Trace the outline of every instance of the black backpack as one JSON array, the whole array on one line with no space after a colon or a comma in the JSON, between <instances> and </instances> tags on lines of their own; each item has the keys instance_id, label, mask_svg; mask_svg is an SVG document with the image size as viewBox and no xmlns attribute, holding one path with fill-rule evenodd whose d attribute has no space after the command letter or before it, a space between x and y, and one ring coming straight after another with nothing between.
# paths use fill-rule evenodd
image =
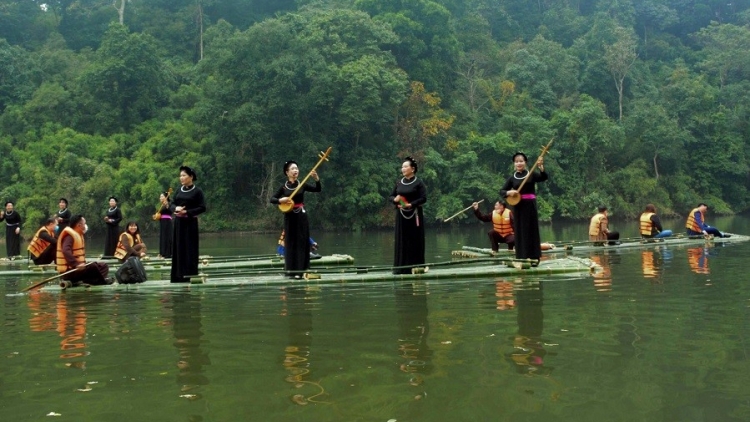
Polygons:
<instances>
[{"instance_id":1,"label":"black backpack","mask_svg":"<svg viewBox=\"0 0 750 422\"><path fill-rule=\"evenodd\" d=\"M116 270L116 278L119 284L129 284L142 283L147 280L146 272L139 258L134 256L131 256Z\"/></svg>"}]
</instances>

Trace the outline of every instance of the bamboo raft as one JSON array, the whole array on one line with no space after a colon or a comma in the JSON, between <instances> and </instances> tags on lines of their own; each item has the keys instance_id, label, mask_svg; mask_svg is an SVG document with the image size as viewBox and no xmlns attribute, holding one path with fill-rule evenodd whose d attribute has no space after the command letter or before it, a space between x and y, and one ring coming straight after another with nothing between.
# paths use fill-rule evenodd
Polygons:
<instances>
[{"instance_id":1,"label":"bamboo raft","mask_svg":"<svg viewBox=\"0 0 750 422\"><path fill-rule=\"evenodd\" d=\"M442 281L452 281L499 277L541 276L560 275L588 276L602 270L599 266L589 259L574 257L564 257L553 259L542 260L536 267L530 265L530 261L501 258L483 258L470 260L429 263L422 266L410 267L410 274L393 274L394 267L377 266L347 267L336 267L312 269L296 278L291 278L274 269L262 270L248 270L226 273L202 273L192 277L190 283L171 283L167 280L149 280L140 284L115 284L103 286L79 287L65 289L56 284L47 285L41 289L49 292L95 290L99 291L146 290L179 290L201 288L270 285L326 284L437 280Z\"/></svg>"},{"instance_id":2,"label":"bamboo raft","mask_svg":"<svg viewBox=\"0 0 750 422\"><path fill-rule=\"evenodd\" d=\"M280 269L284 267L284 258L277 255L261 255L259 256L233 257L201 257L199 267L200 272L211 272L238 269ZM56 271L55 264L41 265L28 264L27 260L22 261L12 261L17 263L15 267L5 266L6 269L0 270L0 276L54 275ZM354 259L351 255L339 254L325 255L318 259L310 260L312 268L342 265L350 265L354 263ZM158 260L141 260L147 273L168 273L171 268L171 260L165 259ZM93 258L88 260L106 262L110 265L110 274L114 273L120 265L119 261L105 260L98 260Z\"/></svg>"},{"instance_id":3,"label":"bamboo raft","mask_svg":"<svg viewBox=\"0 0 750 422\"><path fill-rule=\"evenodd\" d=\"M543 255L565 254L570 255L600 251L627 249L643 249L664 246L698 246L718 244L728 244L744 242L750 240L750 236L731 233L731 237L724 238L712 237L679 235L658 239L649 239L635 238L621 239L618 244L613 244L591 241L565 242L552 242L553 249L542 251ZM457 250L450 252L454 257L471 259L492 256L492 250L488 248L483 248L468 246L463 246L461 250ZM513 255L513 251L500 249L495 255L500 257Z\"/></svg>"}]
</instances>

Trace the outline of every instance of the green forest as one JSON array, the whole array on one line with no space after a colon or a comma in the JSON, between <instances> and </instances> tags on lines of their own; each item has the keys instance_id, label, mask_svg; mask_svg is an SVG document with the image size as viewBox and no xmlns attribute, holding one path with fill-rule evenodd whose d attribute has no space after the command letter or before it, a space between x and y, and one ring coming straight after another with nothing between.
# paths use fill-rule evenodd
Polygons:
<instances>
[{"instance_id":1,"label":"green forest","mask_svg":"<svg viewBox=\"0 0 750 422\"><path fill-rule=\"evenodd\" d=\"M551 138L555 139L544 164L551 180L540 185L539 206L542 219L588 219L599 205L607 205L615 218L634 218L651 202L663 216L685 215L699 202L709 203L712 213L733 214L750 209L749 153L750 105L750 0L51 0L0 0L0 200L13 201L30 226L56 210L59 197L67 197L72 211L99 222L111 195L118 197L126 220L137 220L148 228L161 192L178 185L178 167L183 164L195 167L209 210L200 223L203 231L278 230L282 215L268 199L283 182L282 163L294 158L304 175L316 164L320 151L333 147L331 158L319 167L323 192L305 197L315 228L355 230L393 225L393 210L386 200L400 174L402 159L409 154L420 160L419 175L429 187L424 217L435 224L481 198L493 203L512 168L512 153L525 151L532 162ZM468 213L450 224L473 221Z\"/></svg>"}]
</instances>

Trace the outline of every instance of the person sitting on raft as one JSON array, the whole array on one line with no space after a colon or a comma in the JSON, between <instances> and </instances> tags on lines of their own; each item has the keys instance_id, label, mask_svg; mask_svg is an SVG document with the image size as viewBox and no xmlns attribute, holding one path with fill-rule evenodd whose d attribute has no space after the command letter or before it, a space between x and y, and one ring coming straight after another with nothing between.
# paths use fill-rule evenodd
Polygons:
<instances>
[{"instance_id":1,"label":"person sitting on raft","mask_svg":"<svg viewBox=\"0 0 750 422\"><path fill-rule=\"evenodd\" d=\"M142 240L139 227L137 223L133 221L127 223L127 229L120 234L118 243L114 255L120 262L124 262L131 256L142 258L146 256L146 246Z\"/></svg>"},{"instance_id":2,"label":"person sitting on raft","mask_svg":"<svg viewBox=\"0 0 750 422\"><path fill-rule=\"evenodd\" d=\"M692 210L688 216L686 223L686 231L689 236L711 235L726 238L731 237L731 235L723 233L714 227L709 226L705 222L705 213L707 210L707 205L704 203L700 203L697 207Z\"/></svg>"},{"instance_id":3,"label":"person sitting on raft","mask_svg":"<svg viewBox=\"0 0 750 422\"><path fill-rule=\"evenodd\" d=\"M598 213L591 218L589 230L589 240L596 242L593 244L600 246L604 245L604 241L609 241L608 244L613 245L619 244L618 240L619 238L619 232L610 231L608 227L608 208L605 206L598 206Z\"/></svg>"},{"instance_id":4,"label":"person sitting on raft","mask_svg":"<svg viewBox=\"0 0 750 422\"><path fill-rule=\"evenodd\" d=\"M513 250L515 243L515 236L513 226L514 223L512 211L506 207L505 202L497 201L491 214L483 214L479 209L479 203L475 201L472 205L474 211L474 215L480 220L486 222L492 222L494 228L487 233L491 243L491 248L493 256L498 252L500 243L507 244L508 250Z\"/></svg>"},{"instance_id":5,"label":"person sitting on raft","mask_svg":"<svg viewBox=\"0 0 750 422\"><path fill-rule=\"evenodd\" d=\"M309 241L311 251L310 252L310 259L317 259L321 258L321 255L317 254L318 246L317 242L316 242L310 236ZM282 230L278 243L277 250L277 254L284 257L285 251L285 241L284 243L285 236L285 232L286 231Z\"/></svg>"},{"instance_id":6,"label":"person sitting on raft","mask_svg":"<svg viewBox=\"0 0 750 422\"><path fill-rule=\"evenodd\" d=\"M27 249L32 260L37 265L42 265L51 264L55 259L56 247L55 228L57 224L57 220L54 218L48 218L43 226L36 232Z\"/></svg>"},{"instance_id":7,"label":"person sitting on raft","mask_svg":"<svg viewBox=\"0 0 750 422\"><path fill-rule=\"evenodd\" d=\"M656 213L656 207L652 204L648 204L639 219L639 223L640 233L643 238L650 239L657 239L671 236L673 234L671 230L663 230L659 217Z\"/></svg>"},{"instance_id":8,"label":"person sitting on raft","mask_svg":"<svg viewBox=\"0 0 750 422\"><path fill-rule=\"evenodd\" d=\"M108 277L109 266L102 262L86 262L85 240L84 235L86 231L86 219L81 215L74 215L70 220L70 225L64 228L59 235L56 250L56 266L58 274L63 274L62 279L70 282L72 286L113 284L114 278Z\"/></svg>"}]
</instances>

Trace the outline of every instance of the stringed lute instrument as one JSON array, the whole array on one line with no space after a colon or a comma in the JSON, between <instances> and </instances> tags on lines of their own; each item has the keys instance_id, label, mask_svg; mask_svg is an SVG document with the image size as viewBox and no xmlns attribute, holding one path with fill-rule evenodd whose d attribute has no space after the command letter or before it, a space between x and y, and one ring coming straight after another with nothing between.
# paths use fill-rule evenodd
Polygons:
<instances>
[{"instance_id":1,"label":"stringed lute instrument","mask_svg":"<svg viewBox=\"0 0 750 422\"><path fill-rule=\"evenodd\" d=\"M152 220L156 221L160 220L161 216L161 212L160 212L163 205L161 202L160 203L157 207L156 213L152 216ZM174 188L170 187L167 192L167 198L171 197Z\"/></svg>"},{"instance_id":2,"label":"stringed lute instrument","mask_svg":"<svg viewBox=\"0 0 750 422\"><path fill-rule=\"evenodd\" d=\"M515 193L506 197L506 201L509 205L513 206L518 204L521 200L521 196L520 192L523 187L536 168L539 162L539 159L543 158L548 151L552 144L554 140L554 135L547 145L542 148L541 153L537 160L522 181Z\"/></svg>"},{"instance_id":3,"label":"stringed lute instrument","mask_svg":"<svg viewBox=\"0 0 750 422\"><path fill-rule=\"evenodd\" d=\"M278 206L280 210L284 213L286 213L292 210L294 206L292 199L297 193L305 184L311 175L320 165L324 161L328 161L328 157L331 153L332 147L330 147L324 152L320 152L318 156L320 157L319 161L316 164L303 180L299 183L297 187L289 196L289 202L285 203L280 203Z\"/></svg>"}]
</instances>

